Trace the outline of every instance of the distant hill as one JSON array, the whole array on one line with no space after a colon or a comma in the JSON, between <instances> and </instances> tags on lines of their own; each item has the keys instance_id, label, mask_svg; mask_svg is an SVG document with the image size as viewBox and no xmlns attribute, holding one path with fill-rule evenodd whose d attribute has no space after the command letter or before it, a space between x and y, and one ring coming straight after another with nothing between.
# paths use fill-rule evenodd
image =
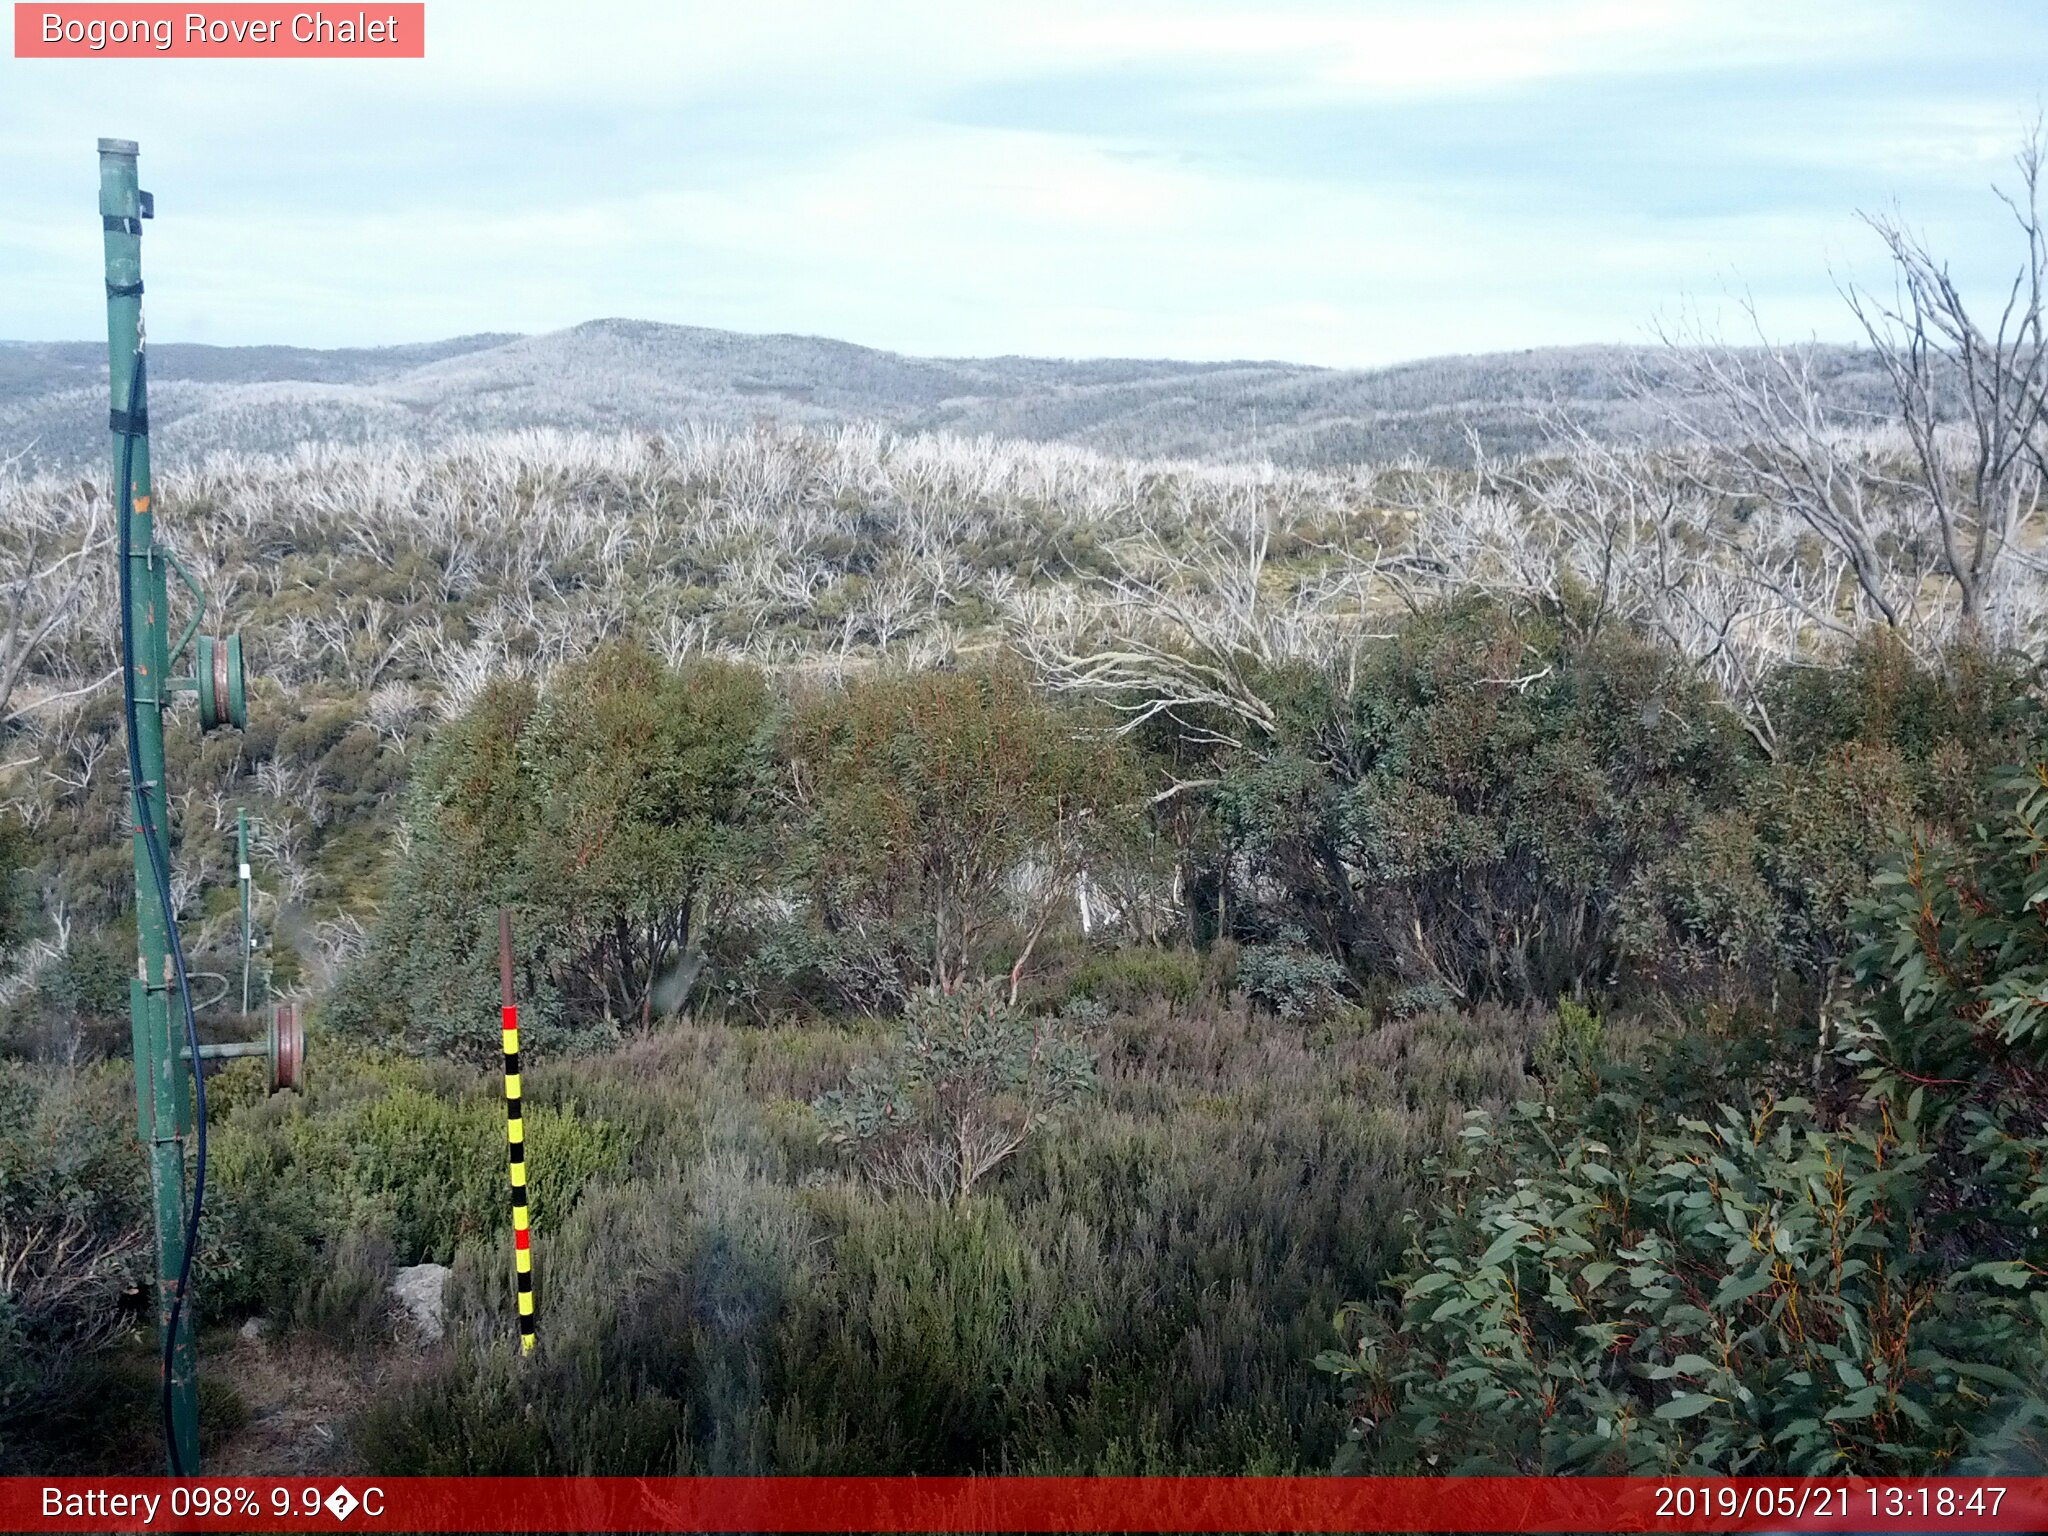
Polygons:
<instances>
[{"instance_id":1,"label":"distant hill","mask_svg":"<svg viewBox=\"0 0 2048 1536\"><path fill-rule=\"evenodd\" d=\"M1622 387L1631 369L1657 380L1670 360L1654 349L1588 346L1433 359L1373 370L1337 370L1270 361L1195 363L1139 359L919 358L813 337L761 335L612 319L538 336L488 334L400 347L328 350L160 343L150 349L150 413L159 455L196 456L219 450L282 451L301 441L430 441L459 431L535 427L669 430L690 421L828 423L875 419L896 428L1067 442L1118 454L1217 459L1268 457L1286 465L1319 466L1414 455L1441 462L1466 460L1468 429L1495 453L1538 445L1537 410L1555 403L1603 438L1654 432L1656 411ZM96 463L105 452L106 369L103 343L0 343L0 459L24 448L33 467L61 469ZM1885 386L1869 355L1851 348L1822 349L1821 368L1837 403L1860 408L1881 405Z\"/></svg>"}]
</instances>

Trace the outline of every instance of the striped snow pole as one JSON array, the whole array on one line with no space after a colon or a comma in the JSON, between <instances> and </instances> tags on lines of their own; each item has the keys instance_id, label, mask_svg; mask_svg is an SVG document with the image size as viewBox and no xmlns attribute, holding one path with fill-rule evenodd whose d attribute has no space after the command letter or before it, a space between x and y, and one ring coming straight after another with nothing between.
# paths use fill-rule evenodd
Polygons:
<instances>
[{"instance_id":1,"label":"striped snow pole","mask_svg":"<svg viewBox=\"0 0 2048 1536\"><path fill-rule=\"evenodd\" d=\"M508 1161L512 1200L518 1321L522 1353L531 1353L535 1343L534 1302L522 1110L517 1009L514 1001L510 911L501 907L499 915L502 1041L504 1058Z\"/></svg>"}]
</instances>

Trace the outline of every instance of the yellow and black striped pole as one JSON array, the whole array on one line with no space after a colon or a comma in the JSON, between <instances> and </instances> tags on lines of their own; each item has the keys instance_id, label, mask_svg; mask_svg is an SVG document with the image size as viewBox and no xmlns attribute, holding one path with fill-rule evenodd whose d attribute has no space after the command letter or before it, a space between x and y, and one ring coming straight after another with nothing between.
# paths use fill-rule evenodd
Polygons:
<instances>
[{"instance_id":1,"label":"yellow and black striped pole","mask_svg":"<svg viewBox=\"0 0 2048 1536\"><path fill-rule=\"evenodd\" d=\"M502 1043L504 1056L508 1157L512 1202L518 1322L522 1353L531 1353L535 1343L534 1301L522 1109L517 1011L514 999L510 911L501 907L499 917Z\"/></svg>"}]
</instances>

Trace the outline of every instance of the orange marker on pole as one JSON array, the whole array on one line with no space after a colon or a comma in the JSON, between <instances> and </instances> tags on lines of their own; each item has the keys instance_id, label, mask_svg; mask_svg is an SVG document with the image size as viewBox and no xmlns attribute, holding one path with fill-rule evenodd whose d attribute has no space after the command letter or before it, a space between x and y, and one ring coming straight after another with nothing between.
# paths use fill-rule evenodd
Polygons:
<instances>
[{"instance_id":1,"label":"orange marker on pole","mask_svg":"<svg viewBox=\"0 0 2048 1536\"><path fill-rule=\"evenodd\" d=\"M508 1162L512 1199L518 1322L522 1354L534 1349L535 1333L529 1216L527 1204L517 1011L514 1000L510 909L499 909L501 1015L507 1118Z\"/></svg>"}]
</instances>

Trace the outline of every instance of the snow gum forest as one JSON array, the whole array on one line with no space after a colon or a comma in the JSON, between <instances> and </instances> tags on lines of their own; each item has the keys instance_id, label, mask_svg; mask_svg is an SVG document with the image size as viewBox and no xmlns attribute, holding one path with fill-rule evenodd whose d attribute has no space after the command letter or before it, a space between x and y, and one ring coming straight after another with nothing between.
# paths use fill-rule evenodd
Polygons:
<instances>
[{"instance_id":1,"label":"snow gum forest","mask_svg":"<svg viewBox=\"0 0 2048 1536\"><path fill-rule=\"evenodd\" d=\"M2038 152L2025 152L2003 209L2014 287L1967 301L1906 225L1874 220L1898 285L1848 296L1865 344L1832 348L1674 333L1662 347L1453 359L1370 375L1277 366L918 360L827 343L624 324L358 354L165 347L151 365L159 530L250 658L248 726L201 735L186 706L167 730L178 912L209 1039L244 1039L236 814L250 817L258 996L298 1000L309 1023L304 1093L271 1095L259 1060L208 1073L209 1167L194 1286L209 1471L463 1473L2041 1472L2048 1421L2048 340ZM0 1470L152 1471L158 1462L152 1236L128 1056L135 927L104 440L104 352L0 346ZM540 1346L522 1362L515 1329L497 1012L499 909L514 925ZM431 1277L430 1322L392 1296Z\"/></svg>"}]
</instances>

